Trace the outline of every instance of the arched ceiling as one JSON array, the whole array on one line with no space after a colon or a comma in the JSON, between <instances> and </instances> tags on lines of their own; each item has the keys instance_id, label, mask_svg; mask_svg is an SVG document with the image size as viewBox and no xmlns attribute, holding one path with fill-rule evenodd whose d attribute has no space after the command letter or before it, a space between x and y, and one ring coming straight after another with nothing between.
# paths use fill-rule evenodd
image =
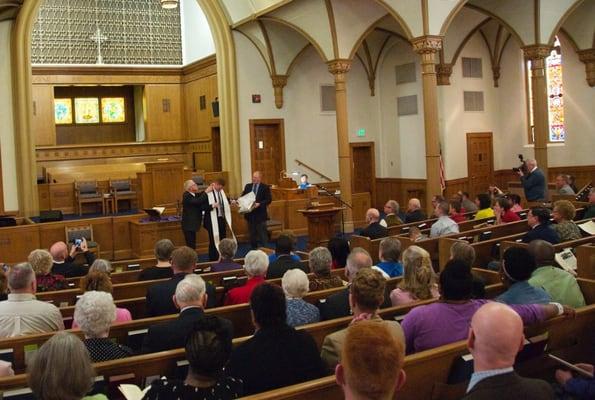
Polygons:
<instances>
[{"instance_id":1,"label":"arched ceiling","mask_svg":"<svg viewBox=\"0 0 595 400\"><path fill-rule=\"evenodd\" d=\"M22 4L24 0L0 0L0 21L14 19L18 13Z\"/></svg>"},{"instance_id":2,"label":"arched ceiling","mask_svg":"<svg viewBox=\"0 0 595 400\"><path fill-rule=\"evenodd\" d=\"M568 17L563 23L562 28L571 39L577 50L585 50L595 47L595 0L586 0L572 13Z\"/></svg>"}]
</instances>

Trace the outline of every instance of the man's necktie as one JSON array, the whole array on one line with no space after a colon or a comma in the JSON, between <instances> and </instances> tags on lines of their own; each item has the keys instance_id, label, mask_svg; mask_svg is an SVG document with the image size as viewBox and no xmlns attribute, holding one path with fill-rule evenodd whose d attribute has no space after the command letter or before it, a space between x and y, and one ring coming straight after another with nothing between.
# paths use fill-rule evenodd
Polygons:
<instances>
[{"instance_id":1,"label":"man's necktie","mask_svg":"<svg viewBox=\"0 0 595 400\"><path fill-rule=\"evenodd\" d=\"M258 184L255 184L253 187L253 191L255 195L257 194L258 190Z\"/></svg>"}]
</instances>

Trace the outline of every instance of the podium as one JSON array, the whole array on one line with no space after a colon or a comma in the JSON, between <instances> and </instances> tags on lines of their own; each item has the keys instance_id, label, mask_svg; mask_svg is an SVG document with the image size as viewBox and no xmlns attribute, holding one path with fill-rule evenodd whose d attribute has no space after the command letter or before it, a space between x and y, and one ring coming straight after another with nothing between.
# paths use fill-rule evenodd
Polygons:
<instances>
[{"instance_id":1,"label":"podium","mask_svg":"<svg viewBox=\"0 0 595 400\"><path fill-rule=\"evenodd\" d=\"M309 238L308 243L308 250L311 250L319 246L326 246L329 240L334 234L334 224L336 215L344 209L344 207L337 207L332 204L329 206L322 205L316 208L302 209L296 210L306 217L308 224L308 234Z\"/></svg>"}]
</instances>

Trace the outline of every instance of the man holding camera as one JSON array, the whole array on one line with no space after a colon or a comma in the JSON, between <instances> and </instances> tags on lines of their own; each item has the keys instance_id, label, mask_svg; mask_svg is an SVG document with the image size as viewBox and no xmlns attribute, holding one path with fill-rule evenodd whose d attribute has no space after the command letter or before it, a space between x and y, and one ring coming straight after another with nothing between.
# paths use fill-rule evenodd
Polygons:
<instances>
[{"instance_id":1,"label":"man holding camera","mask_svg":"<svg viewBox=\"0 0 595 400\"><path fill-rule=\"evenodd\" d=\"M533 158L525 162L525 169L513 169L519 175L524 191L525 197L528 202L545 202L547 186L545 177L542 171L537 168L537 163Z\"/></svg>"},{"instance_id":2,"label":"man holding camera","mask_svg":"<svg viewBox=\"0 0 595 400\"><path fill-rule=\"evenodd\" d=\"M80 239L76 239L69 252L67 244L63 242L54 243L49 249L53 259L53 266L51 272L53 274L63 275L65 277L77 277L86 275L90 266L96 259L95 255L89 251L86 239L84 237ZM81 265L76 263L75 260L76 255L81 253L85 256L86 265Z\"/></svg>"}]
</instances>

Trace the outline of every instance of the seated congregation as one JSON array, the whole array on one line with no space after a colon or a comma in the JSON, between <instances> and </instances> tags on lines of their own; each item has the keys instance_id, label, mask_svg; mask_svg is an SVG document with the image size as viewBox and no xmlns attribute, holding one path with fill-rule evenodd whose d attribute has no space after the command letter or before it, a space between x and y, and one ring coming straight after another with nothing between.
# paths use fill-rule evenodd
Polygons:
<instances>
[{"instance_id":1,"label":"seated congregation","mask_svg":"<svg viewBox=\"0 0 595 400\"><path fill-rule=\"evenodd\" d=\"M265 398L283 397L283 390L329 390L327 378L332 375L346 399L373 399L414 398L417 385L423 385L411 364L414 357L431 359L433 352L451 347L463 352L462 340L472 356L472 366L463 379L462 396L467 399L503 398L552 399L561 394L580 399L593 398L595 381L558 368L554 380L546 383L544 369L525 378L517 357L534 328L565 325L572 330L575 316L587 314L592 325L595 282L555 263L561 245L593 247L593 236L585 236L576 225L578 211L572 202L561 199L553 204L553 211L541 206L523 210L512 196L478 195L474 204L465 192L449 201L435 195L434 215L426 218L417 199L408 201L408 210L402 214L395 199L387 201L383 214L373 208L366 213L367 226L360 234L367 237L369 248L355 247L357 234L350 241L337 237L307 253L296 250L296 240L291 232L281 232L274 249L250 250L243 259L236 259L237 243L229 238L221 240L218 261L198 264L195 250L184 246L176 248L169 239L155 242L155 263L138 271L117 271L108 260L96 259L85 244L69 250L65 243L56 243L48 250L33 250L26 262L15 264L0 274L0 290L6 298L0 302L0 349L14 348L13 363L0 361L0 385L28 386L37 399L101 399L111 395L110 389L93 381L110 362L131 360L128 369L133 374L138 358L173 352L177 360L187 360L187 367L174 373L164 363L158 379L143 381L149 388L144 398L228 399L261 394ZM35 357L25 366L16 355L25 342L39 344ZM512 236L497 232L512 226L515 240L506 247L500 245ZM487 240L465 240L464 236L480 237L487 228L493 232ZM60 294L72 293L77 298L70 304L62 305ZM134 274L134 280L121 283L122 274ZM484 244L496 240L499 247L484 249ZM579 368L593 372L593 365L580 364ZM74 261L79 252L86 263L78 264ZM145 291L138 300L128 293ZM533 359L545 356L541 350ZM299 385L312 383L311 389Z\"/></svg>"}]
</instances>

